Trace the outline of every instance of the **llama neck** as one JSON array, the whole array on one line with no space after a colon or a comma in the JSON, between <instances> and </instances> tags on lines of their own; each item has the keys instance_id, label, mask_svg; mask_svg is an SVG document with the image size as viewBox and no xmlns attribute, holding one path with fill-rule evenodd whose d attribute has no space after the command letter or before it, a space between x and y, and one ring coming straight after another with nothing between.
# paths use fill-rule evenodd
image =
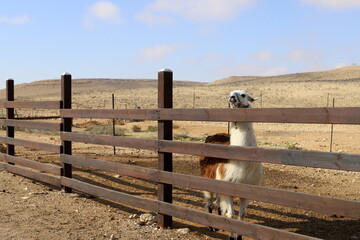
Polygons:
<instances>
[{"instance_id":1,"label":"llama neck","mask_svg":"<svg viewBox=\"0 0 360 240\"><path fill-rule=\"evenodd\" d=\"M253 130L252 123L248 122L231 122L230 125L230 145L245 146L257 146L256 139L255 135Z\"/></svg>"}]
</instances>

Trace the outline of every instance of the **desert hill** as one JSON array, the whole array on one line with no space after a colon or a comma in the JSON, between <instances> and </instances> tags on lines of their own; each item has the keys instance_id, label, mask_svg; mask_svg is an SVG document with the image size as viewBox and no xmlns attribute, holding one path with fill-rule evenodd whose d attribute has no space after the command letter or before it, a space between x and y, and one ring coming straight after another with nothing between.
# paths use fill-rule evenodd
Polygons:
<instances>
[{"instance_id":1,"label":"desert hill","mask_svg":"<svg viewBox=\"0 0 360 240\"><path fill-rule=\"evenodd\" d=\"M97 78L90 78L88 79L73 79L73 91L75 94L98 91L97 92L116 90L121 89L132 89L153 88L157 88L157 80L153 79L119 79ZM38 97L40 92L42 97L47 97L60 94L60 79L53 79L49 80L41 80L29 83L25 83L16 85L15 81L15 92L16 96L19 96L24 99ZM175 81L174 83L175 87L188 86L197 86L202 85L205 83L186 81ZM5 96L5 90L0 90L0 97L2 100Z\"/></svg>"},{"instance_id":2,"label":"desert hill","mask_svg":"<svg viewBox=\"0 0 360 240\"><path fill-rule=\"evenodd\" d=\"M326 71L312 72L297 73L289 74L274 76L232 76L214 81L208 84L213 85L233 84L238 82L251 81L281 82L294 82L294 81L298 82L321 81L344 81L360 80L360 66L349 66L347 67L339 68Z\"/></svg>"}]
</instances>

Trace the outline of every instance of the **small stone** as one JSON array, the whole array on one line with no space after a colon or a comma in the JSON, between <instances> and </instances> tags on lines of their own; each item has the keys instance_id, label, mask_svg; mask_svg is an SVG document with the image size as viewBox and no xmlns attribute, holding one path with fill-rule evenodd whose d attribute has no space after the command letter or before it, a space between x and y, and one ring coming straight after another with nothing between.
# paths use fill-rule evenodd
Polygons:
<instances>
[{"instance_id":1,"label":"small stone","mask_svg":"<svg viewBox=\"0 0 360 240\"><path fill-rule=\"evenodd\" d=\"M133 214L129 216L129 219L135 219L137 216L137 214Z\"/></svg>"},{"instance_id":2,"label":"small stone","mask_svg":"<svg viewBox=\"0 0 360 240\"><path fill-rule=\"evenodd\" d=\"M190 229L188 228L180 228L182 229L178 229L177 232L177 233L182 234L184 235L189 233L190 231Z\"/></svg>"},{"instance_id":3,"label":"small stone","mask_svg":"<svg viewBox=\"0 0 360 240\"><path fill-rule=\"evenodd\" d=\"M49 193L45 192L33 192L29 193L29 195L46 195Z\"/></svg>"},{"instance_id":4,"label":"small stone","mask_svg":"<svg viewBox=\"0 0 360 240\"><path fill-rule=\"evenodd\" d=\"M144 213L146 214L141 214L139 218L139 225L150 225L154 223L155 222L155 218L156 214L154 213Z\"/></svg>"},{"instance_id":5,"label":"small stone","mask_svg":"<svg viewBox=\"0 0 360 240\"><path fill-rule=\"evenodd\" d=\"M29 198L28 196L24 196L26 197L21 197L21 199L25 200Z\"/></svg>"},{"instance_id":6,"label":"small stone","mask_svg":"<svg viewBox=\"0 0 360 240\"><path fill-rule=\"evenodd\" d=\"M113 234L112 234L109 239L110 240L117 240L118 238Z\"/></svg>"},{"instance_id":7,"label":"small stone","mask_svg":"<svg viewBox=\"0 0 360 240\"><path fill-rule=\"evenodd\" d=\"M120 175L116 174L118 175L113 176L116 178L120 178Z\"/></svg>"}]
</instances>

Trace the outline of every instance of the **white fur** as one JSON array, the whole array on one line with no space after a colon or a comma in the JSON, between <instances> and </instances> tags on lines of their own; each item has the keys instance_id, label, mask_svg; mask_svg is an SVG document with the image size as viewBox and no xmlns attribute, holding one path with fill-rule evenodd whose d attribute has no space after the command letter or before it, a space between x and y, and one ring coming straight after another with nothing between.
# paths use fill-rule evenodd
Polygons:
<instances>
[{"instance_id":1,"label":"white fur","mask_svg":"<svg viewBox=\"0 0 360 240\"><path fill-rule=\"evenodd\" d=\"M225 166L225 175L222 180L239 183L258 185L261 183L263 172L263 168L261 163L252 161L229 160L229 161ZM239 146L251 146L256 147L257 143L252 124L248 122L230 122L230 145ZM230 93L229 103L231 108L251 108L250 102L256 100L243 90L238 90ZM231 218L234 216L233 197L220 195L219 198L222 214ZM239 206L240 204L239 219L243 220L245 214L245 210L249 202L247 199L240 199ZM217 172L217 179L220 178Z\"/></svg>"},{"instance_id":2,"label":"white fur","mask_svg":"<svg viewBox=\"0 0 360 240\"><path fill-rule=\"evenodd\" d=\"M253 161L230 160L224 165L224 176L221 176L218 166L216 169L215 179L219 180L223 180L231 182L258 185L261 183L263 172L263 168L261 163ZM256 139L252 125L252 123L246 122L230 122L230 145L239 146L249 146L256 147L257 145ZM206 208L210 211L215 195L216 197L216 206L220 208L222 215L232 218L234 216L233 197L224 195L218 195L208 192L204 192L204 196L206 204ZM256 101L245 90L238 90L230 93L229 104L231 108L251 108L250 102ZM249 200L247 199L240 198L239 205L240 209L238 219L243 220L244 219L246 207L248 206ZM234 237L232 233L230 237ZM206 166L204 166L206 170Z\"/></svg>"},{"instance_id":3,"label":"white fur","mask_svg":"<svg viewBox=\"0 0 360 240\"><path fill-rule=\"evenodd\" d=\"M262 164L258 162L234 160L230 160L225 166L225 175L223 180L225 181L255 185L259 185L261 182L263 171ZM257 146L256 140L251 123L242 123L238 122L236 123L231 123L230 134L230 145L241 146ZM224 214L228 217L233 217L234 215L233 202L232 197L226 196L220 196L220 208ZM249 201L245 199L240 199L239 205L240 205L239 215L239 219L243 220L245 213L245 209L248 205Z\"/></svg>"}]
</instances>

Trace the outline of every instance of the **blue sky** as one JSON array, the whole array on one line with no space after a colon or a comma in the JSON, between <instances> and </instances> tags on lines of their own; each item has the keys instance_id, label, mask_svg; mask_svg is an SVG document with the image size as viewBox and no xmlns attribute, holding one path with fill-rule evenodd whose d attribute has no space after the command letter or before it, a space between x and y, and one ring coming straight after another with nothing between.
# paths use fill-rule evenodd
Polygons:
<instances>
[{"instance_id":1,"label":"blue sky","mask_svg":"<svg viewBox=\"0 0 360 240\"><path fill-rule=\"evenodd\" d=\"M16 84L33 81L60 77L61 73L68 72L75 78L156 78L158 69L172 68L175 80L212 81L225 77L236 75L272 75L301 72L325 70L360 63L360 0L180 0L139 0L135 1L121 0L104 1L88 0L10 0L0 0L0 85L0 89L4 88L6 79L13 78Z\"/></svg>"}]
</instances>

